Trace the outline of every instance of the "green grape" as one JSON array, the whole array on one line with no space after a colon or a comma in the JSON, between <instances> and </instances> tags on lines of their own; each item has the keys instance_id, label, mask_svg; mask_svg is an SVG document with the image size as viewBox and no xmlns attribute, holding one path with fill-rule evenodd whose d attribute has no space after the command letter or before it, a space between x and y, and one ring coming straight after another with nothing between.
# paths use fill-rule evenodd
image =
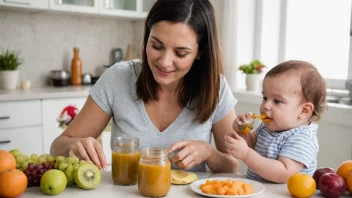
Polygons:
<instances>
[{"instance_id":1,"label":"green grape","mask_svg":"<svg viewBox=\"0 0 352 198\"><path fill-rule=\"evenodd\" d=\"M32 154L31 153L30 158L34 160L38 159L38 155L36 154Z\"/></svg>"},{"instance_id":2,"label":"green grape","mask_svg":"<svg viewBox=\"0 0 352 198\"><path fill-rule=\"evenodd\" d=\"M21 165L21 163L16 162L16 169L20 169Z\"/></svg>"},{"instance_id":3,"label":"green grape","mask_svg":"<svg viewBox=\"0 0 352 198\"><path fill-rule=\"evenodd\" d=\"M27 158L28 160L28 156L24 155L19 155L15 157L17 163L21 163L25 161Z\"/></svg>"},{"instance_id":4,"label":"green grape","mask_svg":"<svg viewBox=\"0 0 352 198\"><path fill-rule=\"evenodd\" d=\"M30 158L26 160L26 162L31 163L33 163L35 161L31 158Z\"/></svg>"},{"instance_id":5,"label":"green grape","mask_svg":"<svg viewBox=\"0 0 352 198\"><path fill-rule=\"evenodd\" d=\"M28 169L28 165L29 163L25 161L26 162L22 162L20 166L20 170L22 170L23 171Z\"/></svg>"},{"instance_id":6,"label":"green grape","mask_svg":"<svg viewBox=\"0 0 352 198\"><path fill-rule=\"evenodd\" d=\"M64 171L65 171L68 166L68 163L64 162L60 162L59 166L59 170Z\"/></svg>"},{"instance_id":7,"label":"green grape","mask_svg":"<svg viewBox=\"0 0 352 198\"><path fill-rule=\"evenodd\" d=\"M38 159L40 163L42 163L47 162L47 158L45 156L41 155Z\"/></svg>"},{"instance_id":8,"label":"green grape","mask_svg":"<svg viewBox=\"0 0 352 198\"><path fill-rule=\"evenodd\" d=\"M59 169L59 166L60 162L56 162L53 167L55 168L53 169Z\"/></svg>"},{"instance_id":9,"label":"green grape","mask_svg":"<svg viewBox=\"0 0 352 198\"><path fill-rule=\"evenodd\" d=\"M74 178L73 173L74 169L72 164L70 164L69 166L68 164L67 170L66 168L65 174L67 178L67 186L72 185L74 182Z\"/></svg>"},{"instance_id":10,"label":"green grape","mask_svg":"<svg viewBox=\"0 0 352 198\"><path fill-rule=\"evenodd\" d=\"M79 158L75 156L71 157L74 159L74 164L79 164Z\"/></svg>"},{"instance_id":11,"label":"green grape","mask_svg":"<svg viewBox=\"0 0 352 198\"><path fill-rule=\"evenodd\" d=\"M76 167L79 168L80 166L80 164L73 164L73 167L76 168Z\"/></svg>"},{"instance_id":12,"label":"green grape","mask_svg":"<svg viewBox=\"0 0 352 198\"><path fill-rule=\"evenodd\" d=\"M42 154L44 155L40 155L46 157L46 158L50 155L48 154Z\"/></svg>"},{"instance_id":13,"label":"green grape","mask_svg":"<svg viewBox=\"0 0 352 198\"><path fill-rule=\"evenodd\" d=\"M56 162L60 162L65 160L65 157L63 156L57 156L56 158Z\"/></svg>"},{"instance_id":14,"label":"green grape","mask_svg":"<svg viewBox=\"0 0 352 198\"><path fill-rule=\"evenodd\" d=\"M48 155L47 158L48 162L54 162L55 161L55 157L51 155Z\"/></svg>"},{"instance_id":15,"label":"green grape","mask_svg":"<svg viewBox=\"0 0 352 198\"><path fill-rule=\"evenodd\" d=\"M74 164L74 158L73 157L69 157L65 159L64 162L68 163L69 164Z\"/></svg>"}]
</instances>

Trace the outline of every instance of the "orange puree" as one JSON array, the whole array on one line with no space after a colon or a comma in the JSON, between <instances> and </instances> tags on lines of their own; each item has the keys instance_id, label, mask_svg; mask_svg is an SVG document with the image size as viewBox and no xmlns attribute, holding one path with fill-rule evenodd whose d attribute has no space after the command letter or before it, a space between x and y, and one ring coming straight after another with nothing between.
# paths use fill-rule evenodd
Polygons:
<instances>
[{"instance_id":1,"label":"orange puree","mask_svg":"<svg viewBox=\"0 0 352 198\"><path fill-rule=\"evenodd\" d=\"M170 189L171 185L171 165L169 161L167 159L166 164L162 165L160 164L156 165L152 164L145 164L141 163L139 164L138 173L138 187L139 191L142 196L166 196L168 193Z\"/></svg>"},{"instance_id":2,"label":"orange puree","mask_svg":"<svg viewBox=\"0 0 352 198\"><path fill-rule=\"evenodd\" d=\"M122 185L133 185L137 183L137 177L138 179L137 171L140 158L140 154L139 152L135 153L129 153L131 152L125 153L119 153L113 152L112 155L112 176L114 183Z\"/></svg>"}]
</instances>

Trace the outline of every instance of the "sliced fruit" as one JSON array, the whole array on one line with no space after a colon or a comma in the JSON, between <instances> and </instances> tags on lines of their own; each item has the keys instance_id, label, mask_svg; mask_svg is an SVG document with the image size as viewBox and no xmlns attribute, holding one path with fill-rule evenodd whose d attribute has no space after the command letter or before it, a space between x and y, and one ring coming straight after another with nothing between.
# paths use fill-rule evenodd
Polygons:
<instances>
[{"instance_id":1,"label":"sliced fruit","mask_svg":"<svg viewBox=\"0 0 352 198\"><path fill-rule=\"evenodd\" d=\"M193 182L197 180L198 178L198 176L197 175L193 173L180 170L171 170L171 183L174 184L188 184Z\"/></svg>"},{"instance_id":2,"label":"sliced fruit","mask_svg":"<svg viewBox=\"0 0 352 198\"><path fill-rule=\"evenodd\" d=\"M99 169L95 164L87 163L86 164L82 164L74 173L74 179L76 183L80 188L90 190L88 189L93 189L97 187L100 184L102 177L101 173Z\"/></svg>"}]
</instances>

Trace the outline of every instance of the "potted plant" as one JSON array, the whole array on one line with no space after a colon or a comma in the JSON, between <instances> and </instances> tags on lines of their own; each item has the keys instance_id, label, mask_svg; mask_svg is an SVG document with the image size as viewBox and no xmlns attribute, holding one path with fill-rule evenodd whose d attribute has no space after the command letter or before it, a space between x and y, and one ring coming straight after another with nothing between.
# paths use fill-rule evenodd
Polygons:
<instances>
[{"instance_id":1,"label":"potted plant","mask_svg":"<svg viewBox=\"0 0 352 198\"><path fill-rule=\"evenodd\" d=\"M2 88L8 90L12 90L16 88L18 82L19 74L19 67L22 63L22 61L19 57L19 52L7 50L1 54L0 55L0 84Z\"/></svg>"},{"instance_id":2,"label":"potted plant","mask_svg":"<svg viewBox=\"0 0 352 198\"><path fill-rule=\"evenodd\" d=\"M248 64L241 65L239 68L245 75L246 73L246 86L248 91L259 91L260 89L261 80L262 76L261 74L266 66L260 61L258 60L254 60Z\"/></svg>"}]
</instances>

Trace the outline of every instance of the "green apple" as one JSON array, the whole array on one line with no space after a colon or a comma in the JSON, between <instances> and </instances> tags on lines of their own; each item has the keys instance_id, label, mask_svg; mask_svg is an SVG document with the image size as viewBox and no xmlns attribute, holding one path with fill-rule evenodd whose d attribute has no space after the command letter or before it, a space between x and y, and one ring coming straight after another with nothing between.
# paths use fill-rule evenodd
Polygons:
<instances>
[{"instance_id":1,"label":"green apple","mask_svg":"<svg viewBox=\"0 0 352 198\"><path fill-rule=\"evenodd\" d=\"M15 158L17 155L22 155L23 153L18 149L13 149L9 151Z\"/></svg>"},{"instance_id":2,"label":"green apple","mask_svg":"<svg viewBox=\"0 0 352 198\"><path fill-rule=\"evenodd\" d=\"M40 185L42 192L48 195L54 195L59 194L65 190L67 183L67 179L65 174L63 171L55 169L50 169L43 174L41 179L40 181Z\"/></svg>"}]
</instances>

